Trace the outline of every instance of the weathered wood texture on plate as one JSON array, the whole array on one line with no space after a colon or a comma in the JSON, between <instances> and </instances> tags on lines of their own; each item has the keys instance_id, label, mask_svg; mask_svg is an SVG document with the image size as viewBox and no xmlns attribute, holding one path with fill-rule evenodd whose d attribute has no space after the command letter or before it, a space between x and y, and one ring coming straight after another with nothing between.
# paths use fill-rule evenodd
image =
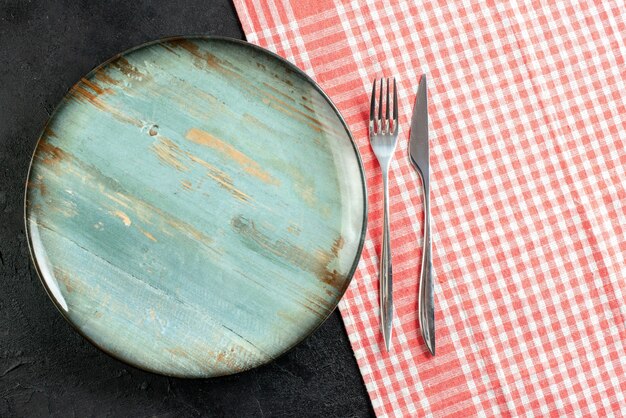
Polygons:
<instances>
[{"instance_id":1,"label":"weathered wood texture on plate","mask_svg":"<svg viewBox=\"0 0 626 418\"><path fill-rule=\"evenodd\" d=\"M216 38L190 38L158 42L125 53L93 71L74 86L53 115L37 146L29 175L26 200L26 220L30 246L37 269L53 301L70 322L98 347L131 364L163 374L191 377L217 376L245 370L276 358L308 335L333 311L349 282L362 247L365 218L365 191L361 163L344 123L325 95L299 70L266 51L238 41Z\"/></svg>"}]
</instances>

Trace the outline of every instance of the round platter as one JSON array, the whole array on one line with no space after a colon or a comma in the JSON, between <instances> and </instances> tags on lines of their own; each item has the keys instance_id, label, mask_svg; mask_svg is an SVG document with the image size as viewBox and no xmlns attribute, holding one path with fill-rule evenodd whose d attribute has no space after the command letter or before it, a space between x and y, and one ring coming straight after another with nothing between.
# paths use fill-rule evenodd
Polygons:
<instances>
[{"instance_id":1,"label":"round platter","mask_svg":"<svg viewBox=\"0 0 626 418\"><path fill-rule=\"evenodd\" d=\"M103 64L79 81L68 93L51 118L34 152L26 192L25 217L31 254L44 287L60 311L77 330L99 348L132 365L158 373L183 377L207 377L236 373L273 360L304 339L329 316L347 288L360 256L365 232L366 196L362 164L345 122L320 88L299 69L277 56L251 44L225 38L195 37L162 40L126 52Z\"/></svg>"}]
</instances>

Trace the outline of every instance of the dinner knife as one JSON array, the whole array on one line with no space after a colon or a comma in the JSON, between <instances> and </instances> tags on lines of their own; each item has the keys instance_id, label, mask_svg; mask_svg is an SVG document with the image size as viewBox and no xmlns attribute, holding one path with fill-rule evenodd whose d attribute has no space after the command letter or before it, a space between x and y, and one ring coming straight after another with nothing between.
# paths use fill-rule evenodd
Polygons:
<instances>
[{"instance_id":1,"label":"dinner knife","mask_svg":"<svg viewBox=\"0 0 626 418\"><path fill-rule=\"evenodd\" d=\"M420 176L422 183L424 215L424 234L421 272L418 301L418 316L421 333L431 354L435 355L434 293L433 288L433 274L431 254L430 185L429 145L428 130L427 87L425 74L423 74L419 84L412 117L409 146L410 160Z\"/></svg>"}]
</instances>

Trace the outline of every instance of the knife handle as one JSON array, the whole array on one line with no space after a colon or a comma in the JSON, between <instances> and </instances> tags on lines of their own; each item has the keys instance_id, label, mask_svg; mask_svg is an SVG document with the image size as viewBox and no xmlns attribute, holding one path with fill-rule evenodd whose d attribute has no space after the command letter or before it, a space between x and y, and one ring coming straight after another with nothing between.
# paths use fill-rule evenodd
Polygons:
<instances>
[{"instance_id":1,"label":"knife handle","mask_svg":"<svg viewBox=\"0 0 626 418\"><path fill-rule=\"evenodd\" d=\"M384 204L383 221L383 232L379 271L380 301L380 309L381 327L386 350L389 351L392 331L393 308L392 283L392 260L390 248L389 219L388 186L387 173L383 171Z\"/></svg>"},{"instance_id":2,"label":"knife handle","mask_svg":"<svg viewBox=\"0 0 626 418\"><path fill-rule=\"evenodd\" d=\"M423 250L418 302L418 315L421 333L428 348L432 355L435 355L435 334L434 311L434 289L432 261L430 206L430 192L428 176L422 176L424 211L424 231Z\"/></svg>"}]
</instances>

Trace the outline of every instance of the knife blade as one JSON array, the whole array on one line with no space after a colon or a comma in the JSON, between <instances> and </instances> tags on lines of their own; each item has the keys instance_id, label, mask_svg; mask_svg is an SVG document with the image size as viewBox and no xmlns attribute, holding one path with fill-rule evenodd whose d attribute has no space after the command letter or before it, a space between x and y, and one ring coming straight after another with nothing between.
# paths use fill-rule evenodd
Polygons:
<instances>
[{"instance_id":1,"label":"knife blade","mask_svg":"<svg viewBox=\"0 0 626 418\"><path fill-rule=\"evenodd\" d=\"M410 160L417 171L422 182L424 217L424 237L418 301L418 316L421 333L429 351L435 356L434 294L432 260L431 254L430 185L429 142L428 127L428 106L426 76L424 73L420 80L412 117L409 146Z\"/></svg>"}]
</instances>

